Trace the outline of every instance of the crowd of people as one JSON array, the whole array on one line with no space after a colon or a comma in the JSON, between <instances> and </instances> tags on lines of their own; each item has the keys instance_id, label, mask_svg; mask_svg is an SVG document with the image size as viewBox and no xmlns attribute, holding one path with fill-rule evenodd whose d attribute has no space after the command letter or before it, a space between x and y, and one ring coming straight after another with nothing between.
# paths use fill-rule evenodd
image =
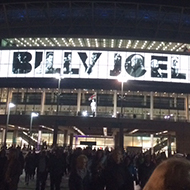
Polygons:
<instances>
[{"instance_id":1,"label":"crowd of people","mask_svg":"<svg viewBox=\"0 0 190 190\"><path fill-rule=\"evenodd\" d=\"M141 152L137 153L124 151L118 148L111 150L107 148L104 150L100 149L96 150L89 147L84 149L80 148L73 149L66 149L62 147L58 147L48 151L43 149L39 152L29 149L25 155L20 147L14 148L12 147L8 149L2 148L0 152L0 166L1 170L0 175L0 190L17 190L20 176L24 171L26 185L30 185L30 180L36 179L36 190L45 190L48 174L50 181L50 190L60 190L60 186L63 176L67 176L69 180L69 190L134 190L134 184L138 185L145 190L156 190L175 189L171 183L173 178L184 183L178 190L187 190L190 186L190 177L189 179L190 168L189 155L186 159L182 154L182 158L168 159L164 152L152 155L148 151L146 154ZM156 180L162 180L159 185L155 185L157 184ZM164 186L165 181L167 181L166 189ZM164 179L170 176L169 181ZM176 177L171 177L170 173L175 176ZM179 188L181 183L177 183Z\"/></svg>"}]
</instances>

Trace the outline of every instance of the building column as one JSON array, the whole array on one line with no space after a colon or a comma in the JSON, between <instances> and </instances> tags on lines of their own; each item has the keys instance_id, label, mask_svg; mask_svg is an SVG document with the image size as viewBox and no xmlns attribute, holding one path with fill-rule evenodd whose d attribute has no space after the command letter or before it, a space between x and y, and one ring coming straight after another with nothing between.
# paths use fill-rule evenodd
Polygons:
<instances>
[{"instance_id":1,"label":"building column","mask_svg":"<svg viewBox=\"0 0 190 190\"><path fill-rule=\"evenodd\" d=\"M115 136L114 134L114 148L120 147L119 146L119 132L116 132Z\"/></svg>"},{"instance_id":2,"label":"building column","mask_svg":"<svg viewBox=\"0 0 190 190\"><path fill-rule=\"evenodd\" d=\"M143 103L145 107L147 104L147 95L144 95L144 102ZM146 111L143 110L143 118L146 119L147 119L147 115Z\"/></svg>"},{"instance_id":3,"label":"building column","mask_svg":"<svg viewBox=\"0 0 190 190\"><path fill-rule=\"evenodd\" d=\"M74 137L73 133L70 133L70 144L69 142L71 149L73 146L73 137Z\"/></svg>"},{"instance_id":4,"label":"building column","mask_svg":"<svg viewBox=\"0 0 190 190\"><path fill-rule=\"evenodd\" d=\"M42 130L40 126L38 132L37 146L37 150L40 150L41 140L42 134Z\"/></svg>"},{"instance_id":5,"label":"building column","mask_svg":"<svg viewBox=\"0 0 190 190\"><path fill-rule=\"evenodd\" d=\"M172 141L171 138L171 134L168 134L167 146L168 148L168 157L172 156L171 155L171 145Z\"/></svg>"},{"instance_id":6,"label":"building column","mask_svg":"<svg viewBox=\"0 0 190 190\"><path fill-rule=\"evenodd\" d=\"M150 134L150 138L151 148L151 155L155 154L154 153L154 135L152 134Z\"/></svg>"},{"instance_id":7,"label":"building column","mask_svg":"<svg viewBox=\"0 0 190 190\"><path fill-rule=\"evenodd\" d=\"M178 153L189 154L190 152L189 143L190 145L190 137L189 139L190 135L189 124L188 122L184 122L184 123L179 124L177 129L176 132L176 149Z\"/></svg>"},{"instance_id":8,"label":"building column","mask_svg":"<svg viewBox=\"0 0 190 190\"><path fill-rule=\"evenodd\" d=\"M52 128L54 128L53 135L53 142L52 146L55 147L57 146L57 142L58 130L58 124L57 124Z\"/></svg>"},{"instance_id":9,"label":"building column","mask_svg":"<svg viewBox=\"0 0 190 190\"><path fill-rule=\"evenodd\" d=\"M18 134L18 127L15 126L14 130L13 131L13 137L12 141L13 147L16 147Z\"/></svg>"},{"instance_id":10,"label":"building column","mask_svg":"<svg viewBox=\"0 0 190 190\"><path fill-rule=\"evenodd\" d=\"M3 146L5 138L5 134L6 130L3 128L2 132L1 145Z\"/></svg>"},{"instance_id":11,"label":"building column","mask_svg":"<svg viewBox=\"0 0 190 190\"><path fill-rule=\"evenodd\" d=\"M176 109L177 105L177 98L175 94L174 99L174 106Z\"/></svg>"},{"instance_id":12,"label":"building column","mask_svg":"<svg viewBox=\"0 0 190 190\"><path fill-rule=\"evenodd\" d=\"M150 120L153 120L153 113L154 105L154 101L153 92L150 92Z\"/></svg>"},{"instance_id":13,"label":"building column","mask_svg":"<svg viewBox=\"0 0 190 190\"><path fill-rule=\"evenodd\" d=\"M81 89L78 90L77 99L77 115L80 115L81 113L80 114L81 110Z\"/></svg>"},{"instance_id":14,"label":"building column","mask_svg":"<svg viewBox=\"0 0 190 190\"><path fill-rule=\"evenodd\" d=\"M124 131L122 123L120 123L119 130L119 146L123 151L124 137Z\"/></svg>"},{"instance_id":15,"label":"building column","mask_svg":"<svg viewBox=\"0 0 190 190\"><path fill-rule=\"evenodd\" d=\"M117 91L116 90L112 91L114 92L113 97L113 105L114 105L113 109L113 113L111 113L115 116L113 117L117 117Z\"/></svg>"},{"instance_id":16,"label":"building column","mask_svg":"<svg viewBox=\"0 0 190 190\"><path fill-rule=\"evenodd\" d=\"M40 114L43 115L44 115L44 111L45 103L46 94L45 89L43 89L41 97L41 107Z\"/></svg>"},{"instance_id":17,"label":"building column","mask_svg":"<svg viewBox=\"0 0 190 190\"><path fill-rule=\"evenodd\" d=\"M8 113L9 107L9 103L11 102L12 98L12 90L10 87L7 92L7 96L6 109L6 115Z\"/></svg>"},{"instance_id":18,"label":"building column","mask_svg":"<svg viewBox=\"0 0 190 190\"><path fill-rule=\"evenodd\" d=\"M174 97L174 108L177 108L177 98L175 94ZM174 116L174 121L177 121L178 115L176 112Z\"/></svg>"},{"instance_id":19,"label":"building column","mask_svg":"<svg viewBox=\"0 0 190 190\"><path fill-rule=\"evenodd\" d=\"M21 102L24 102L24 97L25 93L22 89L21 96Z\"/></svg>"},{"instance_id":20,"label":"building column","mask_svg":"<svg viewBox=\"0 0 190 190\"><path fill-rule=\"evenodd\" d=\"M67 146L68 142L68 130L64 130L64 138L63 143L64 141L63 146Z\"/></svg>"},{"instance_id":21,"label":"building column","mask_svg":"<svg viewBox=\"0 0 190 190\"><path fill-rule=\"evenodd\" d=\"M185 98L185 109L186 117L186 121L189 121L189 96L188 94Z\"/></svg>"}]
</instances>

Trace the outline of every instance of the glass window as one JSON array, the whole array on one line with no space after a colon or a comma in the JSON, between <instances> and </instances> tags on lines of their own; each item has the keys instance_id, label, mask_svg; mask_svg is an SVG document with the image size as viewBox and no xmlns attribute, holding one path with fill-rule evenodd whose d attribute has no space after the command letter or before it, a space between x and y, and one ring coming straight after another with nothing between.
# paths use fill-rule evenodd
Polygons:
<instances>
[{"instance_id":1,"label":"glass window","mask_svg":"<svg viewBox=\"0 0 190 190\"><path fill-rule=\"evenodd\" d=\"M98 106L113 106L113 95L111 94L99 94L97 99L98 101Z\"/></svg>"},{"instance_id":2,"label":"glass window","mask_svg":"<svg viewBox=\"0 0 190 190\"><path fill-rule=\"evenodd\" d=\"M40 93L32 93L34 92L30 93L28 92L24 94L24 103L31 104L41 104L41 98L42 94Z\"/></svg>"},{"instance_id":3,"label":"glass window","mask_svg":"<svg viewBox=\"0 0 190 190\"><path fill-rule=\"evenodd\" d=\"M17 103L18 103L18 104L22 102L22 93L19 93L13 92L12 97L12 102Z\"/></svg>"},{"instance_id":4,"label":"glass window","mask_svg":"<svg viewBox=\"0 0 190 190\"><path fill-rule=\"evenodd\" d=\"M67 105L76 105L77 103L77 94L75 93L62 93L60 96L60 101L59 99L60 104Z\"/></svg>"}]
</instances>

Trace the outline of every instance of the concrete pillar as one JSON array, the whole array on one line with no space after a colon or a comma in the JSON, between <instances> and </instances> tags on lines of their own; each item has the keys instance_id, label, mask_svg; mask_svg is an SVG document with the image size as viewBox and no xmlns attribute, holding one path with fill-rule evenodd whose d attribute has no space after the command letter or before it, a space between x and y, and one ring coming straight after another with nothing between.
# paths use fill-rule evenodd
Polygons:
<instances>
[{"instance_id":1,"label":"concrete pillar","mask_svg":"<svg viewBox=\"0 0 190 190\"><path fill-rule=\"evenodd\" d=\"M79 142L78 141L78 136L76 134L75 139L75 149L77 147Z\"/></svg>"},{"instance_id":2,"label":"concrete pillar","mask_svg":"<svg viewBox=\"0 0 190 190\"><path fill-rule=\"evenodd\" d=\"M13 137L12 141L13 147L16 147L18 134L18 127L15 126L14 130L13 131Z\"/></svg>"},{"instance_id":3,"label":"concrete pillar","mask_svg":"<svg viewBox=\"0 0 190 190\"><path fill-rule=\"evenodd\" d=\"M5 134L6 130L4 129L3 128L2 132L1 145L3 146L5 138Z\"/></svg>"},{"instance_id":4,"label":"concrete pillar","mask_svg":"<svg viewBox=\"0 0 190 190\"><path fill-rule=\"evenodd\" d=\"M174 98L174 108L177 108L177 98L175 93ZM177 121L178 115L176 112L174 115L174 121Z\"/></svg>"},{"instance_id":5,"label":"concrete pillar","mask_svg":"<svg viewBox=\"0 0 190 190\"><path fill-rule=\"evenodd\" d=\"M37 150L40 150L41 141L42 133L41 127L38 132L37 146Z\"/></svg>"},{"instance_id":6,"label":"concrete pillar","mask_svg":"<svg viewBox=\"0 0 190 190\"><path fill-rule=\"evenodd\" d=\"M152 134L150 134L150 138L151 148L151 155L155 154L154 153L154 135Z\"/></svg>"},{"instance_id":7,"label":"concrete pillar","mask_svg":"<svg viewBox=\"0 0 190 190\"><path fill-rule=\"evenodd\" d=\"M115 148L119 147L119 132L116 132L115 136L114 134L114 146Z\"/></svg>"},{"instance_id":8,"label":"concrete pillar","mask_svg":"<svg viewBox=\"0 0 190 190\"><path fill-rule=\"evenodd\" d=\"M119 146L123 151L124 143L124 131L122 123L120 123L119 130Z\"/></svg>"},{"instance_id":9,"label":"concrete pillar","mask_svg":"<svg viewBox=\"0 0 190 190\"><path fill-rule=\"evenodd\" d=\"M144 100L143 103L145 107L147 103L147 97L148 96L144 95Z\"/></svg>"},{"instance_id":10,"label":"concrete pillar","mask_svg":"<svg viewBox=\"0 0 190 190\"><path fill-rule=\"evenodd\" d=\"M174 106L176 109L177 105L177 98L175 94L174 99Z\"/></svg>"},{"instance_id":11,"label":"concrete pillar","mask_svg":"<svg viewBox=\"0 0 190 190\"><path fill-rule=\"evenodd\" d=\"M41 107L40 114L43 115L44 115L44 111L45 103L46 94L45 89L43 89L41 97Z\"/></svg>"},{"instance_id":12,"label":"concrete pillar","mask_svg":"<svg viewBox=\"0 0 190 190\"><path fill-rule=\"evenodd\" d=\"M188 94L185 98L185 109L186 117L186 121L189 121L189 97Z\"/></svg>"},{"instance_id":13,"label":"concrete pillar","mask_svg":"<svg viewBox=\"0 0 190 190\"><path fill-rule=\"evenodd\" d=\"M153 113L154 105L154 101L153 92L150 92L150 120L153 120Z\"/></svg>"},{"instance_id":14,"label":"concrete pillar","mask_svg":"<svg viewBox=\"0 0 190 190\"><path fill-rule=\"evenodd\" d=\"M168 157L172 156L171 155L171 145L172 141L171 138L171 134L168 134L167 146L168 148Z\"/></svg>"},{"instance_id":15,"label":"concrete pillar","mask_svg":"<svg viewBox=\"0 0 190 190\"><path fill-rule=\"evenodd\" d=\"M113 113L114 117L117 117L117 91L116 90L112 91L114 92L113 97L113 105L114 105L113 109Z\"/></svg>"},{"instance_id":16,"label":"concrete pillar","mask_svg":"<svg viewBox=\"0 0 190 190\"><path fill-rule=\"evenodd\" d=\"M70 133L70 144L69 142L71 149L73 146L73 135L74 137L73 133Z\"/></svg>"},{"instance_id":17,"label":"concrete pillar","mask_svg":"<svg viewBox=\"0 0 190 190\"><path fill-rule=\"evenodd\" d=\"M81 110L81 89L78 90L77 99L77 114L78 116Z\"/></svg>"},{"instance_id":18,"label":"concrete pillar","mask_svg":"<svg viewBox=\"0 0 190 190\"><path fill-rule=\"evenodd\" d=\"M64 130L64 139L63 143L64 141L63 146L67 146L68 142L68 130Z\"/></svg>"},{"instance_id":19,"label":"concrete pillar","mask_svg":"<svg viewBox=\"0 0 190 190\"><path fill-rule=\"evenodd\" d=\"M176 149L178 153L189 154L190 152L190 147L189 149L190 142L190 138L189 138L190 136L189 123L187 123L183 122L185 123L180 123L178 126L177 130L176 131Z\"/></svg>"},{"instance_id":20,"label":"concrete pillar","mask_svg":"<svg viewBox=\"0 0 190 190\"><path fill-rule=\"evenodd\" d=\"M24 102L24 98L25 92L23 90L21 93L21 102Z\"/></svg>"},{"instance_id":21,"label":"concrete pillar","mask_svg":"<svg viewBox=\"0 0 190 190\"><path fill-rule=\"evenodd\" d=\"M53 138L53 147L56 147L57 146L57 142L58 128L58 124L57 124L55 125L54 125Z\"/></svg>"},{"instance_id":22,"label":"concrete pillar","mask_svg":"<svg viewBox=\"0 0 190 190\"><path fill-rule=\"evenodd\" d=\"M9 107L9 103L11 102L12 98L12 90L10 87L7 92L7 96L6 109L6 115L8 113Z\"/></svg>"}]
</instances>

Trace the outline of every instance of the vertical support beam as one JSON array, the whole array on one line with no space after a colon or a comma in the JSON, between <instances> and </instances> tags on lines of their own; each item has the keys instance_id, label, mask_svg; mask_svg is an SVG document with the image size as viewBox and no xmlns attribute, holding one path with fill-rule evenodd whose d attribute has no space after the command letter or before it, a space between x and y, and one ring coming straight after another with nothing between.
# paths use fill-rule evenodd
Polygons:
<instances>
[{"instance_id":1,"label":"vertical support beam","mask_svg":"<svg viewBox=\"0 0 190 190\"><path fill-rule=\"evenodd\" d=\"M113 97L113 105L114 105L113 109L113 113L114 117L117 117L117 91L116 90L112 91L114 92Z\"/></svg>"},{"instance_id":2,"label":"vertical support beam","mask_svg":"<svg viewBox=\"0 0 190 190\"><path fill-rule=\"evenodd\" d=\"M24 98L25 92L23 90L21 93L21 102L24 102Z\"/></svg>"},{"instance_id":3,"label":"vertical support beam","mask_svg":"<svg viewBox=\"0 0 190 190\"><path fill-rule=\"evenodd\" d=\"M2 139L1 137L2 141L1 139L1 144L3 147L5 139L5 135L6 129L3 129L2 132Z\"/></svg>"},{"instance_id":4,"label":"vertical support beam","mask_svg":"<svg viewBox=\"0 0 190 190\"><path fill-rule=\"evenodd\" d=\"M177 106L177 98L175 94L174 99L174 108L178 107Z\"/></svg>"},{"instance_id":5,"label":"vertical support beam","mask_svg":"<svg viewBox=\"0 0 190 190\"><path fill-rule=\"evenodd\" d=\"M13 147L16 147L18 134L18 127L15 126L14 130L13 131L13 137L12 141Z\"/></svg>"},{"instance_id":6,"label":"vertical support beam","mask_svg":"<svg viewBox=\"0 0 190 190\"><path fill-rule=\"evenodd\" d=\"M147 95L144 95L144 99L143 104L145 107L147 104Z\"/></svg>"},{"instance_id":7,"label":"vertical support beam","mask_svg":"<svg viewBox=\"0 0 190 190\"><path fill-rule=\"evenodd\" d=\"M124 138L124 131L123 126L121 122L119 122L119 146L121 149L122 150L123 150ZM119 119L120 119L120 118L119 117Z\"/></svg>"},{"instance_id":8,"label":"vertical support beam","mask_svg":"<svg viewBox=\"0 0 190 190\"><path fill-rule=\"evenodd\" d=\"M78 90L77 99L77 114L78 116L81 110L81 89Z\"/></svg>"},{"instance_id":9,"label":"vertical support beam","mask_svg":"<svg viewBox=\"0 0 190 190\"><path fill-rule=\"evenodd\" d=\"M8 113L9 109L9 103L11 102L12 96L12 90L10 87L7 91L7 96L6 109L6 113Z\"/></svg>"},{"instance_id":10,"label":"vertical support beam","mask_svg":"<svg viewBox=\"0 0 190 190\"><path fill-rule=\"evenodd\" d=\"M174 108L177 108L177 98L175 93L174 98ZM178 114L177 112L174 116L174 121L177 121Z\"/></svg>"},{"instance_id":11,"label":"vertical support beam","mask_svg":"<svg viewBox=\"0 0 190 190\"><path fill-rule=\"evenodd\" d=\"M171 155L171 142L172 144L171 138L171 134L168 134L167 146L168 148L168 157L172 156Z\"/></svg>"},{"instance_id":12,"label":"vertical support beam","mask_svg":"<svg viewBox=\"0 0 190 190\"><path fill-rule=\"evenodd\" d=\"M150 120L153 120L153 113L154 105L154 101L153 92L150 92Z\"/></svg>"},{"instance_id":13,"label":"vertical support beam","mask_svg":"<svg viewBox=\"0 0 190 190\"><path fill-rule=\"evenodd\" d=\"M189 143L190 145L190 137L189 139L190 135L189 124L188 122L184 122L183 124L182 122L176 130L176 149L178 153L182 153L189 154L190 152Z\"/></svg>"},{"instance_id":14,"label":"vertical support beam","mask_svg":"<svg viewBox=\"0 0 190 190\"><path fill-rule=\"evenodd\" d=\"M119 132L116 132L115 136L114 134L114 146L115 148L119 147Z\"/></svg>"},{"instance_id":15,"label":"vertical support beam","mask_svg":"<svg viewBox=\"0 0 190 190\"><path fill-rule=\"evenodd\" d=\"M55 127L54 125L53 138L53 147L56 147L57 146L57 142L58 128L58 124L56 123Z\"/></svg>"},{"instance_id":16,"label":"vertical support beam","mask_svg":"<svg viewBox=\"0 0 190 190\"><path fill-rule=\"evenodd\" d=\"M70 133L70 143L69 143L71 148L73 148L73 135L74 137L73 133Z\"/></svg>"},{"instance_id":17,"label":"vertical support beam","mask_svg":"<svg viewBox=\"0 0 190 190\"><path fill-rule=\"evenodd\" d=\"M78 136L76 134L75 139L75 149L78 145Z\"/></svg>"},{"instance_id":18,"label":"vertical support beam","mask_svg":"<svg viewBox=\"0 0 190 190\"><path fill-rule=\"evenodd\" d=\"M144 102L143 103L145 107L147 104L147 95L144 95ZM147 115L146 110L145 112L143 108L143 118L146 119L147 117Z\"/></svg>"},{"instance_id":19,"label":"vertical support beam","mask_svg":"<svg viewBox=\"0 0 190 190\"><path fill-rule=\"evenodd\" d=\"M43 115L44 115L45 99L46 95L45 89L44 88L41 96L41 107L40 114Z\"/></svg>"},{"instance_id":20,"label":"vertical support beam","mask_svg":"<svg viewBox=\"0 0 190 190\"><path fill-rule=\"evenodd\" d=\"M124 101L123 88L124 82L122 80L121 85L121 116L123 119L123 99Z\"/></svg>"},{"instance_id":21,"label":"vertical support beam","mask_svg":"<svg viewBox=\"0 0 190 190\"><path fill-rule=\"evenodd\" d=\"M68 130L64 130L64 142L63 146L67 146L68 142Z\"/></svg>"},{"instance_id":22,"label":"vertical support beam","mask_svg":"<svg viewBox=\"0 0 190 190\"><path fill-rule=\"evenodd\" d=\"M151 155L155 154L154 153L154 135L152 134L150 134L150 138L151 148Z\"/></svg>"},{"instance_id":23,"label":"vertical support beam","mask_svg":"<svg viewBox=\"0 0 190 190\"><path fill-rule=\"evenodd\" d=\"M185 109L186 117L186 121L189 121L189 96L188 94L185 98Z\"/></svg>"},{"instance_id":24,"label":"vertical support beam","mask_svg":"<svg viewBox=\"0 0 190 190\"><path fill-rule=\"evenodd\" d=\"M41 127L40 126L38 133L37 147L37 150L40 150L41 141L42 133Z\"/></svg>"}]
</instances>

